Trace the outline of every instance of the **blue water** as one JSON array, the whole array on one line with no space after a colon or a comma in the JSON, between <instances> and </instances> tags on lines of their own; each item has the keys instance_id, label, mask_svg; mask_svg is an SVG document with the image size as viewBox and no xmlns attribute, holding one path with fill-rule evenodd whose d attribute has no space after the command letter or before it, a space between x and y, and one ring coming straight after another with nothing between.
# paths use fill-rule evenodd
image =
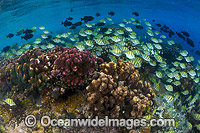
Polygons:
<instances>
[{"instance_id":1,"label":"blue water","mask_svg":"<svg viewBox=\"0 0 200 133\"><path fill-rule=\"evenodd\" d=\"M17 42L19 44L25 44L30 42L39 37L40 32L35 33L33 38L27 41L23 40L18 36L14 36L12 39L6 38L7 34L16 32L23 28L31 28L34 26L45 26L48 30L53 32L53 34L57 34L66 31L70 30L61 25L61 21L64 21L66 17L73 16L73 22L80 21L80 18L86 15L90 15L95 16L96 12L98 12L102 15L96 19L92 22L97 22L100 18L104 18L108 17L108 12L114 10L115 14L112 18L116 23L121 22L123 18L135 17L131 12L136 11L140 14L139 19L145 18L154 25L152 26L156 28L155 24L158 23L165 24L171 28L175 32L179 32L182 30L187 31L190 35L195 44L195 48L193 48L184 41L176 36L174 35L172 39L182 43L183 49L187 49L189 51L193 49L194 52L188 52L197 59L200 59L200 56L195 55L194 51L195 52L198 48L200 51L200 40L199 36L200 32L200 18L199 14L200 10L200 1L196 0L134 0L81 0L28 0L24 1L18 0L4 0L0 2L0 49L6 46L11 45ZM151 22L154 18L156 23ZM72 7L73 12L69 12Z\"/></svg>"}]
</instances>

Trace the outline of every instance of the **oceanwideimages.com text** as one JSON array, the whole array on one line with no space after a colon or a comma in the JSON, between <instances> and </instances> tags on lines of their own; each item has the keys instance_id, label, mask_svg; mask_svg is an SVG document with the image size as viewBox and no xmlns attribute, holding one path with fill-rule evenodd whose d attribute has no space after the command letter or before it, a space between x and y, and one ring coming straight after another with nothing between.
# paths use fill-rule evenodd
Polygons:
<instances>
[{"instance_id":1,"label":"oceanwideimages.com text","mask_svg":"<svg viewBox=\"0 0 200 133\"><path fill-rule=\"evenodd\" d=\"M171 127L175 126L175 120L173 119L152 119L149 121L148 121L145 119L109 119L108 116L104 116L106 117L103 119L98 118L98 116L92 119L91 118L83 119L52 119L48 116L43 116L40 120L40 122L43 127L48 127L50 126L55 127L55 126L62 127L86 127L84 126L91 127L98 127L96 126L103 127L126 127L127 129L131 129L134 127L143 127L148 126L146 125L153 127L157 126L162 127ZM33 115L28 115L25 119L25 123L27 127L33 127L36 125L37 121L35 116ZM148 125L149 123L151 125Z\"/></svg>"}]
</instances>

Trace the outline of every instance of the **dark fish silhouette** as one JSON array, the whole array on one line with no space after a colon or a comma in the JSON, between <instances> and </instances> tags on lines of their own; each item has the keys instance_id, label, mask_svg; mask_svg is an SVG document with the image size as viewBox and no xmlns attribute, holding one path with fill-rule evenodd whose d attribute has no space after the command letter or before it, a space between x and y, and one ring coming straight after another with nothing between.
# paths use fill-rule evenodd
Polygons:
<instances>
[{"instance_id":1,"label":"dark fish silhouette","mask_svg":"<svg viewBox=\"0 0 200 133\"><path fill-rule=\"evenodd\" d=\"M96 17L99 17L100 15L101 14L97 12L96 15Z\"/></svg>"},{"instance_id":2,"label":"dark fish silhouette","mask_svg":"<svg viewBox=\"0 0 200 133\"><path fill-rule=\"evenodd\" d=\"M152 30L156 30L153 26L152 29Z\"/></svg>"},{"instance_id":3,"label":"dark fish silhouette","mask_svg":"<svg viewBox=\"0 0 200 133\"><path fill-rule=\"evenodd\" d=\"M67 20L65 20L65 21L61 23L62 26L62 23L65 27L73 25L71 24L73 23Z\"/></svg>"},{"instance_id":4,"label":"dark fish silhouette","mask_svg":"<svg viewBox=\"0 0 200 133\"><path fill-rule=\"evenodd\" d=\"M185 31L181 31L182 34L187 37L190 37L189 33Z\"/></svg>"},{"instance_id":5,"label":"dark fish silhouette","mask_svg":"<svg viewBox=\"0 0 200 133\"><path fill-rule=\"evenodd\" d=\"M15 34L9 33L6 37L8 38L12 38L14 35Z\"/></svg>"},{"instance_id":6,"label":"dark fish silhouette","mask_svg":"<svg viewBox=\"0 0 200 133\"><path fill-rule=\"evenodd\" d=\"M69 17L65 19L69 20L73 20L73 18L71 17Z\"/></svg>"},{"instance_id":7,"label":"dark fish silhouette","mask_svg":"<svg viewBox=\"0 0 200 133\"><path fill-rule=\"evenodd\" d=\"M2 52L6 52L9 51L10 47L11 46L7 46L3 48Z\"/></svg>"},{"instance_id":8,"label":"dark fish silhouette","mask_svg":"<svg viewBox=\"0 0 200 133\"><path fill-rule=\"evenodd\" d=\"M107 14L113 16L116 14L112 11L111 11Z\"/></svg>"},{"instance_id":9,"label":"dark fish silhouette","mask_svg":"<svg viewBox=\"0 0 200 133\"><path fill-rule=\"evenodd\" d=\"M185 38L180 32L176 32L177 36L182 39L185 40Z\"/></svg>"},{"instance_id":10,"label":"dark fish silhouette","mask_svg":"<svg viewBox=\"0 0 200 133\"><path fill-rule=\"evenodd\" d=\"M103 27L102 26L100 31L103 33L107 31L109 29L104 27Z\"/></svg>"},{"instance_id":11,"label":"dark fish silhouette","mask_svg":"<svg viewBox=\"0 0 200 133\"><path fill-rule=\"evenodd\" d=\"M92 16L83 16L85 17L81 18L81 21L84 21L86 23L89 21L91 21L95 18Z\"/></svg>"},{"instance_id":12,"label":"dark fish silhouette","mask_svg":"<svg viewBox=\"0 0 200 133\"><path fill-rule=\"evenodd\" d=\"M27 40L32 38L33 36L33 34L26 34L23 36L21 36L21 39L25 39L27 42Z\"/></svg>"},{"instance_id":13,"label":"dark fish silhouette","mask_svg":"<svg viewBox=\"0 0 200 133\"><path fill-rule=\"evenodd\" d=\"M77 22L73 24L74 26L78 26L82 25L82 22Z\"/></svg>"},{"instance_id":14,"label":"dark fish silhouette","mask_svg":"<svg viewBox=\"0 0 200 133\"><path fill-rule=\"evenodd\" d=\"M200 55L200 51L198 49L195 53L196 55Z\"/></svg>"},{"instance_id":15,"label":"dark fish silhouette","mask_svg":"<svg viewBox=\"0 0 200 133\"><path fill-rule=\"evenodd\" d=\"M52 37L52 35L48 35L47 37L49 37L43 40L50 40Z\"/></svg>"},{"instance_id":16,"label":"dark fish silhouette","mask_svg":"<svg viewBox=\"0 0 200 133\"><path fill-rule=\"evenodd\" d=\"M156 24L156 26L161 27L161 24L157 23L159 24Z\"/></svg>"},{"instance_id":17,"label":"dark fish silhouette","mask_svg":"<svg viewBox=\"0 0 200 133\"><path fill-rule=\"evenodd\" d=\"M73 9L71 7L70 12L73 12Z\"/></svg>"},{"instance_id":18,"label":"dark fish silhouette","mask_svg":"<svg viewBox=\"0 0 200 133\"><path fill-rule=\"evenodd\" d=\"M138 19L134 21L137 22L139 24L140 24L140 20L139 21Z\"/></svg>"},{"instance_id":19,"label":"dark fish silhouette","mask_svg":"<svg viewBox=\"0 0 200 133\"><path fill-rule=\"evenodd\" d=\"M134 26L138 29L143 29L143 26L141 25L136 25Z\"/></svg>"},{"instance_id":20,"label":"dark fish silhouette","mask_svg":"<svg viewBox=\"0 0 200 133\"><path fill-rule=\"evenodd\" d=\"M195 46L193 41L189 38L187 38L187 44L188 44L192 47L194 47Z\"/></svg>"},{"instance_id":21,"label":"dark fish silhouette","mask_svg":"<svg viewBox=\"0 0 200 133\"><path fill-rule=\"evenodd\" d=\"M23 32L23 34L28 34L33 33L33 30L29 29L25 29Z\"/></svg>"},{"instance_id":22,"label":"dark fish silhouette","mask_svg":"<svg viewBox=\"0 0 200 133\"><path fill-rule=\"evenodd\" d=\"M169 31L169 27L165 25L160 28L160 29L165 32L168 33Z\"/></svg>"},{"instance_id":23,"label":"dark fish silhouette","mask_svg":"<svg viewBox=\"0 0 200 133\"><path fill-rule=\"evenodd\" d=\"M169 32L169 36L170 38L174 35L176 34L170 29Z\"/></svg>"},{"instance_id":24,"label":"dark fish silhouette","mask_svg":"<svg viewBox=\"0 0 200 133\"><path fill-rule=\"evenodd\" d=\"M106 23L99 22L95 25L98 26L104 26L105 24Z\"/></svg>"},{"instance_id":25,"label":"dark fish silhouette","mask_svg":"<svg viewBox=\"0 0 200 133\"><path fill-rule=\"evenodd\" d=\"M132 12L133 15L138 16L139 16L139 13L137 12Z\"/></svg>"},{"instance_id":26,"label":"dark fish silhouette","mask_svg":"<svg viewBox=\"0 0 200 133\"><path fill-rule=\"evenodd\" d=\"M76 27L77 26L73 25L68 29L76 29Z\"/></svg>"},{"instance_id":27,"label":"dark fish silhouette","mask_svg":"<svg viewBox=\"0 0 200 133\"><path fill-rule=\"evenodd\" d=\"M154 22L155 22L155 19L151 20Z\"/></svg>"}]
</instances>

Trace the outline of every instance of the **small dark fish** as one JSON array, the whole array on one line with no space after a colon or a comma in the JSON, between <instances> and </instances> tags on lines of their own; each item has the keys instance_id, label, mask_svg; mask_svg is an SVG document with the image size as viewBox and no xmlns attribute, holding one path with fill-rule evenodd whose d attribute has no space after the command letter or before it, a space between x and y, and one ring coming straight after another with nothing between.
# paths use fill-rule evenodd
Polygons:
<instances>
[{"instance_id":1,"label":"small dark fish","mask_svg":"<svg viewBox=\"0 0 200 133\"><path fill-rule=\"evenodd\" d=\"M197 50L195 53L196 55L200 55L200 51Z\"/></svg>"},{"instance_id":2,"label":"small dark fish","mask_svg":"<svg viewBox=\"0 0 200 133\"><path fill-rule=\"evenodd\" d=\"M52 35L48 35L47 37L49 37L43 40L50 40L52 37Z\"/></svg>"},{"instance_id":3,"label":"small dark fish","mask_svg":"<svg viewBox=\"0 0 200 133\"><path fill-rule=\"evenodd\" d=\"M33 36L33 34L27 34L23 36L21 36L21 39L25 39L27 42L27 40L32 38Z\"/></svg>"},{"instance_id":4,"label":"small dark fish","mask_svg":"<svg viewBox=\"0 0 200 133\"><path fill-rule=\"evenodd\" d=\"M81 18L81 21L85 20L83 21L86 23L89 21L91 21L95 18L92 16L84 16L84 18Z\"/></svg>"},{"instance_id":5,"label":"small dark fish","mask_svg":"<svg viewBox=\"0 0 200 133\"><path fill-rule=\"evenodd\" d=\"M73 9L71 7L70 12L73 12Z\"/></svg>"},{"instance_id":6,"label":"small dark fish","mask_svg":"<svg viewBox=\"0 0 200 133\"><path fill-rule=\"evenodd\" d=\"M100 15L101 14L97 12L96 15L96 17L99 17Z\"/></svg>"},{"instance_id":7,"label":"small dark fish","mask_svg":"<svg viewBox=\"0 0 200 133\"><path fill-rule=\"evenodd\" d=\"M155 22L155 19L151 20L154 22Z\"/></svg>"},{"instance_id":8,"label":"small dark fish","mask_svg":"<svg viewBox=\"0 0 200 133\"><path fill-rule=\"evenodd\" d=\"M68 29L76 29L76 27L77 26L73 25Z\"/></svg>"},{"instance_id":9,"label":"small dark fish","mask_svg":"<svg viewBox=\"0 0 200 133\"><path fill-rule=\"evenodd\" d=\"M189 38L187 38L187 44L188 44L192 47L194 47L194 42Z\"/></svg>"},{"instance_id":10,"label":"small dark fish","mask_svg":"<svg viewBox=\"0 0 200 133\"><path fill-rule=\"evenodd\" d=\"M168 33L169 31L169 27L165 25L160 28L160 29L165 32Z\"/></svg>"},{"instance_id":11,"label":"small dark fish","mask_svg":"<svg viewBox=\"0 0 200 133\"><path fill-rule=\"evenodd\" d=\"M169 27L165 25L163 26L165 29L169 29Z\"/></svg>"},{"instance_id":12,"label":"small dark fish","mask_svg":"<svg viewBox=\"0 0 200 133\"><path fill-rule=\"evenodd\" d=\"M161 24L157 23L159 24L156 24L156 26L161 27Z\"/></svg>"},{"instance_id":13,"label":"small dark fish","mask_svg":"<svg viewBox=\"0 0 200 133\"><path fill-rule=\"evenodd\" d=\"M11 46L7 46L3 48L2 52L6 52L9 51L10 47Z\"/></svg>"},{"instance_id":14,"label":"small dark fish","mask_svg":"<svg viewBox=\"0 0 200 133\"><path fill-rule=\"evenodd\" d=\"M107 31L109 29L104 27L103 27L102 26L100 31L103 33Z\"/></svg>"},{"instance_id":15,"label":"small dark fish","mask_svg":"<svg viewBox=\"0 0 200 133\"><path fill-rule=\"evenodd\" d=\"M138 16L139 16L139 13L137 12L132 12L133 15Z\"/></svg>"},{"instance_id":16,"label":"small dark fish","mask_svg":"<svg viewBox=\"0 0 200 133\"><path fill-rule=\"evenodd\" d=\"M73 23L67 20L65 20L65 21L61 23L62 26L62 23L65 27L73 25L71 24Z\"/></svg>"},{"instance_id":17,"label":"small dark fish","mask_svg":"<svg viewBox=\"0 0 200 133\"><path fill-rule=\"evenodd\" d=\"M153 26L152 29L152 30L156 30Z\"/></svg>"},{"instance_id":18,"label":"small dark fish","mask_svg":"<svg viewBox=\"0 0 200 133\"><path fill-rule=\"evenodd\" d=\"M69 20L73 20L73 18L71 17L69 17L65 19Z\"/></svg>"},{"instance_id":19,"label":"small dark fish","mask_svg":"<svg viewBox=\"0 0 200 133\"><path fill-rule=\"evenodd\" d=\"M139 21L138 19L134 21L137 22L139 24L140 24L140 20Z\"/></svg>"},{"instance_id":20,"label":"small dark fish","mask_svg":"<svg viewBox=\"0 0 200 133\"><path fill-rule=\"evenodd\" d=\"M187 37L190 37L189 33L185 31L181 31L182 34Z\"/></svg>"},{"instance_id":21,"label":"small dark fish","mask_svg":"<svg viewBox=\"0 0 200 133\"><path fill-rule=\"evenodd\" d=\"M174 35L176 34L170 29L169 32L169 36L170 38Z\"/></svg>"},{"instance_id":22,"label":"small dark fish","mask_svg":"<svg viewBox=\"0 0 200 133\"><path fill-rule=\"evenodd\" d=\"M9 33L6 37L8 38L12 38L14 35L15 34Z\"/></svg>"},{"instance_id":23,"label":"small dark fish","mask_svg":"<svg viewBox=\"0 0 200 133\"><path fill-rule=\"evenodd\" d=\"M136 25L134 26L138 29L143 29L143 26L141 25Z\"/></svg>"},{"instance_id":24,"label":"small dark fish","mask_svg":"<svg viewBox=\"0 0 200 133\"><path fill-rule=\"evenodd\" d=\"M26 28L23 32L23 34L28 34L33 33L33 30L27 29Z\"/></svg>"},{"instance_id":25,"label":"small dark fish","mask_svg":"<svg viewBox=\"0 0 200 133\"><path fill-rule=\"evenodd\" d=\"M82 25L82 22L77 22L72 25L78 26Z\"/></svg>"},{"instance_id":26,"label":"small dark fish","mask_svg":"<svg viewBox=\"0 0 200 133\"><path fill-rule=\"evenodd\" d=\"M116 14L112 11L111 11L107 14L113 16Z\"/></svg>"},{"instance_id":27,"label":"small dark fish","mask_svg":"<svg viewBox=\"0 0 200 133\"><path fill-rule=\"evenodd\" d=\"M99 22L95 25L98 26L104 26L105 24L106 23Z\"/></svg>"},{"instance_id":28,"label":"small dark fish","mask_svg":"<svg viewBox=\"0 0 200 133\"><path fill-rule=\"evenodd\" d=\"M177 36L182 39L185 40L185 38L180 32L176 32Z\"/></svg>"}]
</instances>

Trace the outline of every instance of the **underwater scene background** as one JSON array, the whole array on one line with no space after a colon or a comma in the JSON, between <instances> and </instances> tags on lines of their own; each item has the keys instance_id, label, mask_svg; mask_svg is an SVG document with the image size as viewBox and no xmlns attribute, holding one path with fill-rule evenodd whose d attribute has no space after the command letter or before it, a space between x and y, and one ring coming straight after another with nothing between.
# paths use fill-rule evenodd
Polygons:
<instances>
[{"instance_id":1,"label":"underwater scene background","mask_svg":"<svg viewBox=\"0 0 200 133\"><path fill-rule=\"evenodd\" d=\"M53 132L57 133L64 132L139 132L166 132L170 133L185 132L200 132L200 86L199 81L200 71L200 40L199 36L200 26L200 1L196 0L171 0L167 1L161 0L125 0L121 1L117 0L46 0L28 0L24 1L18 0L2 0L0 4L0 107L0 132L14 133L23 132L33 132L37 133L48 132ZM39 120L43 115L47 115L53 118L69 118L67 119L105 117L123 119L146 119L148 123L152 119L172 118L176 121L175 126L168 126L164 127L146 125L145 127L134 127L131 129L116 127L42 127ZM25 117L30 114L34 115L37 119L36 126L29 128L24 124Z\"/></svg>"}]
</instances>

